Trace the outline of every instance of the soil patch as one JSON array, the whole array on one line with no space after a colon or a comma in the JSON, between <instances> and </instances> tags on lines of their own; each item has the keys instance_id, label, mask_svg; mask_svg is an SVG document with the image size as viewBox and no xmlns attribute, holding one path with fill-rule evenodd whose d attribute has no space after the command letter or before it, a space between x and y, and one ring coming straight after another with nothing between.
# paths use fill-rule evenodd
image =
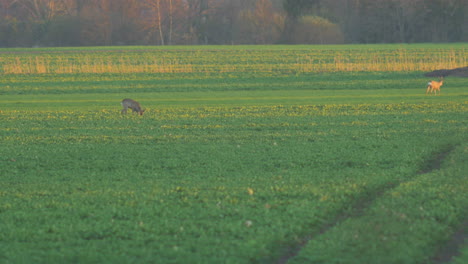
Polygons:
<instances>
[{"instance_id":1,"label":"soil patch","mask_svg":"<svg viewBox=\"0 0 468 264\"><path fill-rule=\"evenodd\" d=\"M468 79L468 67L460 67L462 68L448 69L441 69L430 72L424 74L424 76L429 77L443 77L450 76L463 77L467 77Z\"/></svg>"}]
</instances>

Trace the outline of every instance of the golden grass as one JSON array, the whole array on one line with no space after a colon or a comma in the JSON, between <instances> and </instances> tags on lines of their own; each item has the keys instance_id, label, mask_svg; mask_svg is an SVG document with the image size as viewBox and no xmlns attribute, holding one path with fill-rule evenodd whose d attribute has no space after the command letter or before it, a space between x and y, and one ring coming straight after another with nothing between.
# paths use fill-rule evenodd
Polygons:
<instances>
[{"instance_id":1,"label":"golden grass","mask_svg":"<svg viewBox=\"0 0 468 264\"><path fill-rule=\"evenodd\" d=\"M0 55L0 71L4 74L66 74L89 73L215 73L238 72L304 73L311 72L348 72L371 71L430 71L436 69L447 69L468 66L467 53L464 48L436 49L432 48L410 49L401 48L389 49L371 49L358 48L327 50L326 48L309 50L303 49L286 48L282 50L270 50L266 49L250 50L237 49L233 50L226 49L211 51L199 51L195 54L186 50L167 53L163 50L143 53L95 52L90 48L90 52L72 53L36 53L32 52L18 55L10 54L6 56Z\"/></svg>"}]
</instances>

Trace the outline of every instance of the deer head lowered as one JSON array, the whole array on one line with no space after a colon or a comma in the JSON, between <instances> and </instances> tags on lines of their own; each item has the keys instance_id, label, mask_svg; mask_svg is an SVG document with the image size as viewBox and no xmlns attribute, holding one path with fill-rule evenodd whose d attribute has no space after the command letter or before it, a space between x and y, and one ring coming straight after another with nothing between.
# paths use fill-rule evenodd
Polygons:
<instances>
[{"instance_id":1,"label":"deer head lowered","mask_svg":"<svg viewBox=\"0 0 468 264\"><path fill-rule=\"evenodd\" d=\"M128 108L132 109L132 111L137 113L142 116L145 110L142 110L140 105L137 101L130 99L127 98L122 100L121 104L123 107L123 109L121 111L122 114L126 114Z\"/></svg>"}]
</instances>

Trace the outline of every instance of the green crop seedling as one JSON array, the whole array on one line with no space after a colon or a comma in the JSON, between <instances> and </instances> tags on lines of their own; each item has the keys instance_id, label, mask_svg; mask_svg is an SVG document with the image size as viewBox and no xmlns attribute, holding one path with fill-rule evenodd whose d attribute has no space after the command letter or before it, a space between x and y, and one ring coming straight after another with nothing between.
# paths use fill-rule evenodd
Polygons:
<instances>
[{"instance_id":1,"label":"green crop seedling","mask_svg":"<svg viewBox=\"0 0 468 264\"><path fill-rule=\"evenodd\" d=\"M436 45L300 46L167 47L90 48L2 50L0 54L0 143L0 263L404 263L428 263L447 256L446 249L466 221L467 196L466 165L467 134L466 79L445 77L442 96L425 96L427 80L421 74L434 69L467 66L466 48L459 44ZM123 98L136 99L146 111L144 115L121 115ZM449 257L458 263L466 263L466 244L457 243Z\"/></svg>"}]
</instances>

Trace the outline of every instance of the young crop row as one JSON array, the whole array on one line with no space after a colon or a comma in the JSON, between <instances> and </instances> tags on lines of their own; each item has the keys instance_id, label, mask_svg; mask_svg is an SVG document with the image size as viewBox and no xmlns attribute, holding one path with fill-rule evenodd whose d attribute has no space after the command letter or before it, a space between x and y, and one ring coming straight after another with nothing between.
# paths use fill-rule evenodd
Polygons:
<instances>
[{"instance_id":1,"label":"young crop row","mask_svg":"<svg viewBox=\"0 0 468 264\"><path fill-rule=\"evenodd\" d=\"M421 76L422 67L411 72L374 72L357 72L359 67L392 67L384 64L407 65L421 60L421 67L442 60L444 69L467 61L463 46L455 45L347 46L199 47L117 48L8 50L0 54L0 89L2 108L0 112L0 178L0 263L75 263L314 263L363 263L367 262L412 263L430 262L457 231L466 214L466 139L467 132L465 83L463 78L447 78L441 96L424 95L427 80ZM127 97L138 100L146 110L144 116L120 114L120 101ZM295 74L310 71L336 71L340 64L342 72ZM466 263L466 253L458 257L458 263ZM308 63L318 68L299 68ZM150 68L156 63L165 69ZM16 67L19 71L4 71Z\"/></svg>"},{"instance_id":2,"label":"young crop row","mask_svg":"<svg viewBox=\"0 0 468 264\"><path fill-rule=\"evenodd\" d=\"M20 53L12 51L0 54L0 71L4 74L67 74L90 73L227 73L239 72L243 73L250 72L284 74L292 74L312 72L321 72L400 71L429 71L442 68L453 68L466 66L468 57L464 46L450 45L427 48L418 48L393 45L388 45L387 48L358 46L354 48L344 45L342 49L333 48L293 47L285 46L281 49L233 49L229 50L214 48L210 50L201 49L195 50L186 49L176 50L163 48L147 50L128 49L116 50L98 50L94 52L66 51L57 50L49 53L37 52Z\"/></svg>"},{"instance_id":3,"label":"young crop row","mask_svg":"<svg viewBox=\"0 0 468 264\"><path fill-rule=\"evenodd\" d=\"M409 262L428 259L420 256L437 248L458 223L462 212L453 208L467 205L461 194L464 184L456 173L449 175L455 182L443 184L445 175L414 177L426 164L431 154L447 146L460 144L466 137L466 105L462 102L438 103L341 104L210 107L172 107L151 109L142 117L134 115L121 116L114 108L97 111L42 110L38 104L30 110L2 109L0 162L2 176L0 214L2 218L0 229L0 260L6 262L30 261L67 262L94 262L223 263L276 262L294 245L303 243L312 234L319 234L360 201L377 199L378 203L364 219L352 218L307 244L294 261L315 260L340 263L339 257L350 259L373 259L380 253L397 262ZM405 231L413 237L402 252L400 231ZM409 231L400 227L415 221L419 224ZM381 200L375 198L381 191L390 189ZM402 207L408 200L413 207Z\"/></svg>"},{"instance_id":4,"label":"young crop row","mask_svg":"<svg viewBox=\"0 0 468 264\"><path fill-rule=\"evenodd\" d=\"M468 110L466 104L461 102L426 103L395 103L363 104L334 104L312 105L271 105L258 106L254 105L246 106L217 106L162 108L151 109L145 112L145 120L163 121L174 120L185 120L189 121L198 120L206 118L219 118L220 121L224 118L273 118L278 116L291 117L340 116L383 115L391 115L398 114L402 115L413 114L425 114L429 117L433 114L448 112L463 112ZM131 115L121 116L118 110L114 109L103 109L95 111L77 111L31 110L9 110L1 111L4 120L28 120L32 121L61 120L77 121L106 120L134 120Z\"/></svg>"}]
</instances>

